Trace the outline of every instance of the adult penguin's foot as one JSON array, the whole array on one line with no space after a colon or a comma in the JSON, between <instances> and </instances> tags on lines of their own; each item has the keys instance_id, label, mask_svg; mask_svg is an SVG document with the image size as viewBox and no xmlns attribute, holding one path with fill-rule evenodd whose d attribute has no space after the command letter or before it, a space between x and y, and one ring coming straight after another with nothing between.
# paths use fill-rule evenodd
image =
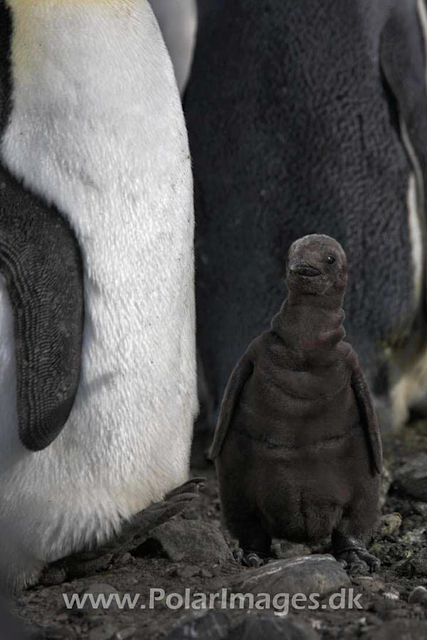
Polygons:
<instances>
[{"instance_id":1,"label":"adult penguin's foot","mask_svg":"<svg viewBox=\"0 0 427 640\"><path fill-rule=\"evenodd\" d=\"M245 551L241 548L233 550L233 557L237 563L247 567L254 568L258 568L268 563L271 557L263 553L254 551Z\"/></svg>"},{"instance_id":2,"label":"adult penguin's foot","mask_svg":"<svg viewBox=\"0 0 427 640\"><path fill-rule=\"evenodd\" d=\"M333 536L333 553L336 558L350 574L364 574L376 572L380 566L380 560L376 557L368 552L361 539L351 536L346 536L341 534L338 536Z\"/></svg>"},{"instance_id":3,"label":"adult penguin's foot","mask_svg":"<svg viewBox=\"0 0 427 640\"><path fill-rule=\"evenodd\" d=\"M99 571L106 570L109 566L126 553L131 552L145 542L150 531L186 509L189 505L199 498L199 491L203 486L206 478L192 478L184 484L168 493L162 501L153 504L135 515L123 524L120 534L105 544L66 557L48 565L41 574L38 584L45 586L60 584L71 579L89 576Z\"/></svg>"}]
</instances>

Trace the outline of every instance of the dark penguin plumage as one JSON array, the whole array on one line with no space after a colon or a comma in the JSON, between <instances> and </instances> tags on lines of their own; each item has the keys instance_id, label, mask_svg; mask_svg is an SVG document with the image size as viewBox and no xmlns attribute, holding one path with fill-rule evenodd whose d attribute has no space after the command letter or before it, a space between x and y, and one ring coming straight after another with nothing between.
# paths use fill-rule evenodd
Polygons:
<instances>
[{"instance_id":1,"label":"dark penguin plumage","mask_svg":"<svg viewBox=\"0 0 427 640\"><path fill-rule=\"evenodd\" d=\"M79 384L84 315L83 286L83 269L79 246L70 225L57 209L51 207L22 186L5 167L0 165L0 274L5 280L14 316L17 409L20 439L26 448L33 451L44 449L56 438L64 426L72 408ZM10 61L11 17L4 3L0 3L0 126L2 135L7 124L11 106Z\"/></svg>"},{"instance_id":2,"label":"dark penguin plumage","mask_svg":"<svg viewBox=\"0 0 427 640\"><path fill-rule=\"evenodd\" d=\"M415 0L347 0L339 3L328 0L234 0L230 2L199 0L199 31L192 73L185 97L185 107L195 174L198 346L208 383L217 407L234 363L242 354L247 343L268 326L268 322L285 295L285 257L290 244L300 236L316 232L335 236L347 251L350 267L350 285L346 300L348 334L357 351L375 395L387 394L386 352L407 340L420 313L422 284L413 263L413 245L409 223L408 190L411 175L416 174L421 208L421 173L426 177L427 123L424 42ZM423 208L419 221L419 235L423 233Z\"/></svg>"},{"instance_id":3,"label":"dark penguin plumage","mask_svg":"<svg viewBox=\"0 0 427 640\"><path fill-rule=\"evenodd\" d=\"M336 241L326 236L314 235L297 240L290 249L287 282L288 296L279 314L274 317L270 329L252 342L232 373L224 397L211 454L216 461L223 514L228 528L237 537L247 559L252 554L268 556L273 537L300 542L317 542L331 535L334 553L351 564L365 560L372 568L379 564L364 548L365 537L373 530L378 514L379 479L382 466L382 454L378 423L367 384L352 346L345 341L343 300L347 283L347 263L344 251Z\"/></svg>"}]
</instances>

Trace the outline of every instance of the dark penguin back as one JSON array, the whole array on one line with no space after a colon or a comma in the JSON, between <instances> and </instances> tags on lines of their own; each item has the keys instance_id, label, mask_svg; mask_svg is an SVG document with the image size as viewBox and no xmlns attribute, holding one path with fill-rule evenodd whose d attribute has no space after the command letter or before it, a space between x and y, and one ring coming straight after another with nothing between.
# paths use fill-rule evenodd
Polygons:
<instances>
[{"instance_id":1,"label":"dark penguin back","mask_svg":"<svg viewBox=\"0 0 427 640\"><path fill-rule=\"evenodd\" d=\"M413 29L410 41L419 54L419 66L413 70L424 78L423 44L414 2L358 0L232 0L228 3L199 0L200 25L193 69L185 100L196 187L196 226L198 325L199 348L216 403L220 400L233 365L256 335L264 331L285 296L285 261L288 248L295 239L309 233L325 233L338 239L348 255L350 284L345 303L348 335L372 381L383 347L409 333L414 317L414 281L408 213L408 183L412 167L402 140L396 101L385 80L380 61L381 38L390 13L396 9L408 12Z\"/></svg>"}]
</instances>

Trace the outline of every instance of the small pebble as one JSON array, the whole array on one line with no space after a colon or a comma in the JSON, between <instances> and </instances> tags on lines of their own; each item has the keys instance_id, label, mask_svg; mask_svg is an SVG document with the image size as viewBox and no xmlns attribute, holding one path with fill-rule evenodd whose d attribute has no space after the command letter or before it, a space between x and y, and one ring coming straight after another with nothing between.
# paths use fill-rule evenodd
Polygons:
<instances>
[{"instance_id":1,"label":"small pebble","mask_svg":"<svg viewBox=\"0 0 427 640\"><path fill-rule=\"evenodd\" d=\"M415 618L416 617L425 617L425 608L424 610L425 603L420 603L422 604L416 604L412 605L412 612Z\"/></svg>"},{"instance_id":2,"label":"small pebble","mask_svg":"<svg viewBox=\"0 0 427 640\"><path fill-rule=\"evenodd\" d=\"M402 542L410 546L417 545L421 546L425 544L426 540L426 528L418 528L420 529L415 529L406 533L402 538Z\"/></svg>"},{"instance_id":3,"label":"small pebble","mask_svg":"<svg viewBox=\"0 0 427 640\"><path fill-rule=\"evenodd\" d=\"M422 517L427 518L427 503L425 502L414 502L413 505L414 511L419 515L424 516Z\"/></svg>"},{"instance_id":4,"label":"small pebble","mask_svg":"<svg viewBox=\"0 0 427 640\"><path fill-rule=\"evenodd\" d=\"M200 575L201 571L199 567L192 565L186 565L186 566L178 568L177 573L179 577L186 579L194 577Z\"/></svg>"},{"instance_id":5,"label":"small pebble","mask_svg":"<svg viewBox=\"0 0 427 640\"><path fill-rule=\"evenodd\" d=\"M51 626L44 629L44 633L41 637L36 631L35 635L31 635L29 639L39 640L39 638L47 638L50 640L74 640L76 636L75 635L74 630L69 629L62 626ZM25 639L29 636L25 635Z\"/></svg>"},{"instance_id":6,"label":"small pebble","mask_svg":"<svg viewBox=\"0 0 427 640\"><path fill-rule=\"evenodd\" d=\"M385 589L385 585L384 581L379 578L374 578L370 576L357 576L353 581L364 589L371 592L376 593Z\"/></svg>"},{"instance_id":7,"label":"small pebble","mask_svg":"<svg viewBox=\"0 0 427 640\"><path fill-rule=\"evenodd\" d=\"M398 590L391 586L389 586L384 590L383 595L386 598L390 600L399 600L400 595Z\"/></svg>"},{"instance_id":8,"label":"small pebble","mask_svg":"<svg viewBox=\"0 0 427 640\"><path fill-rule=\"evenodd\" d=\"M112 640L115 635L116 631L114 627L109 623L107 623L101 627L97 627L93 629L89 632L89 640Z\"/></svg>"},{"instance_id":9,"label":"small pebble","mask_svg":"<svg viewBox=\"0 0 427 640\"><path fill-rule=\"evenodd\" d=\"M396 512L394 513L388 514L382 517L380 525L379 530L380 535L392 535L398 532L402 523L402 517L400 513Z\"/></svg>"},{"instance_id":10,"label":"small pebble","mask_svg":"<svg viewBox=\"0 0 427 640\"><path fill-rule=\"evenodd\" d=\"M113 562L114 566L124 566L135 562L135 558L129 552L125 552L127 553L120 554L114 557Z\"/></svg>"},{"instance_id":11,"label":"small pebble","mask_svg":"<svg viewBox=\"0 0 427 640\"><path fill-rule=\"evenodd\" d=\"M103 613L91 616L93 615L88 615L85 619L86 624L91 628L96 627L102 625L105 619L105 614Z\"/></svg>"},{"instance_id":12,"label":"small pebble","mask_svg":"<svg viewBox=\"0 0 427 640\"><path fill-rule=\"evenodd\" d=\"M411 457L402 467L395 471L394 486L395 490L401 495L407 495L411 496L419 501L427 502L427 453L423 452Z\"/></svg>"},{"instance_id":13,"label":"small pebble","mask_svg":"<svg viewBox=\"0 0 427 640\"><path fill-rule=\"evenodd\" d=\"M374 602L370 605L369 610L382 616L387 612L396 609L397 601L389 598L385 598L381 601Z\"/></svg>"},{"instance_id":14,"label":"small pebble","mask_svg":"<svg viewBox=\"0 0 427 640\"><path fill-rule=\"evenodd\" d=\"M116 633L115 637L114 635L114 640L128 640L131 638L133 638L137 631L137 627L129 627Z\"/></svg>"},{"instance_id":15,"label":"small pebble","mask_svg":"<svg viewBox=\"0 0 427 640\"><path fill-rule=\"evenodd\" d=\"M61 622L68 620L68 613L64 612L63 612L56 614L55 619L56 621Z\"/></svg>"},{"instance_id":16,"label":"small pebble","mask_svg":"<svg viewBox=\"0 0 427 640\"><path fill-rule=\"evenodd\" d=\"M211 578L213 577L213 573L212 572L208 570L203 568L201 571L200 575L205 578Z\"/></svg>"},{"instance_id":17,"label":"small pebble","mask_svg":"<svg viewBox=\"0 0 427 640\"><path fill-rule=\"evenodd\" d=\"M392 477L390 472L384 465L381 476L380 495L380 504L381 508L385 503L392 481Z\"/></svg>"},{"instance_id":18,"label":"small pebble","mask_svg":"<svg viewBox=\"0 0 427 640\"><path fill-rule=\"evenodd\" d=\"M416 568L414 564L413 558L409 558L407 559L403 559L393 564L391 568L394 571L398 574L408 577L413 577L416 572Z\"/></svg>"}]
</instances>

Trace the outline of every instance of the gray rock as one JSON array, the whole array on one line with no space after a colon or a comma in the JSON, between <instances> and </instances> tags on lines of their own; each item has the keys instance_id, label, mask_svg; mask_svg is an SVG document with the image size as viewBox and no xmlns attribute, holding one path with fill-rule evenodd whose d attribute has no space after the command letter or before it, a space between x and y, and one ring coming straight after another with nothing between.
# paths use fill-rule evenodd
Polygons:
<instances>
[{"instance_id":1,"label":"gray rock","mask_svg":"<svg viewBox=\"0 0 427 640\"><path fill-rule=\"evenodd\" d=\"M101 612L103 613L94 613L93 615L89 615L85 616L85 624L89 626L89 628L97 627L98 626L102 624L105 620L105 612ZM58 616L56 616L56 619L58 619Z\"/></svg>"},{"instance_id":2,"label":"gray rock","mask_svg":"<svg viewBox=\"0 0 427 640\"><path fill-rule=\"evenodd\" d=\"M73 609L68 610L69 614L76 615L88 614L93 616L99 613L101 614L106 611L100 602L97 608L91 605L96 603L97 598L103 595L107 602L110 595L119 594L119 593L113 586L101 583L94 583L79 592L79 596L81 597L85 594L92 594L94 601L88 598L86 600L81 608L73 607ZM119 608L114 598L110 600L108 608L109 611L115 611Z\"/></svg>"},{"instance_id":3,"label":"gray rock","mask_svg":"<svg viewBox=\"0 0 427 640\"><path fill-rule=\"evenodd\" d=\"M408 601L411 604L423 603L427 604L427 590L425 587L421 586L416 586L412 591L409 596Z\"/></svg>"},{"instance_id":4,"label":"gray rock","mask_svg":"<svg viewBox=\"0 0 427 640\"><path fill-rule=\"evenodd\" d=\"M393 615L396 615L396 609L398 608L399 602L396 600L384 597L382 600L378 600L373 602L371 606L371 610L375 613L381 616L386 616L393 612Z\"/></svg>"},{"instance_id":5,"label":"gray rock","mask_svg":"<svg viewBox=\"0 0 427 640\"><path fill-rule=\"evenodd\" d=\"M177 571L177 575L183 579L187 579L201 575L201 571L199 567L192 565L184 565L183 567L179 567Z\"/></svg>"},{"instance_id":6,"label":"gray rock","mask_svg":"<svg viewBox=\"0 0 427 640\"><path fill-rule=\"evenodd\" d=\"M424 546L427 541L426 532L426 528L421 528L419 529L414 529L409 531L404 534L401 538L402 543L410 547L418 546L420 547Z\"/></svg>"},{"instance_id":7,"label":"gray rock","mask_svg":"<svg viewBox=\"0 0 427 640\"><path fill-rule=\"evenodd\" d=\"M405 558L396 562L391 566L391 570L400 576L408 577L411 578L415 576L417 571L415 563L413 557Z\"/></svg>"},{"instance_id":8,"label":"gray rock","mask_svg":"<svg viewBox=\"0 0 427 640\"><path fill-rule=\"evenodd\" d=\"M372 593L377 593L384 590L386 586L384 581L380 578L371 576L358 576L353 579L353 583L357 584L357 585L362 587L363 589Z\"/></svg>"},{"instance_id":9,"label":"gray rock","mask_svg":"<svg viewBox=\"0 0 427 640\"><path fill-rule=\"evenodd\" d=\"M19 636L19 640L75 640L76 636L75 630L62 625L60 626L53 626L45 627L29 636ZM7 638L7 640L11 640L11 636L2 636L2 638Z\"/></svg>"},{"instance_id":10,"label":"gray rock","mask_svg":"<svg viewBox=\"0 0 427 640\"><path fill-rule=\"evenodd\" d=\"M311 553L310 547L306 545L288 542L289 541L281 541L272 546L276 554L277 559L285 559L307 555Z\"/></svg>"},{"instance_id":11,"label":"gray rock","mask_svg":"<svg viewBox=\"0 0 427 640\"><path fill-rule=\"evenodd\" d=\"M96 596L100 594L108 595L115 594L119 593L116 588L111 585L104 583L92 583L80 593L91 593Z\"/></svg>"},{"instance_id":12,"label":"gray rock","mask_svg":"<svg viewBox=\"0 0 427 640\"><path fill-rule=\"evenodd\" d=\"M351 585L350 579L340 564L330 555L322 555L318 554L273 562L255 570L248 570L232 587L232 592L257 594L266 592L272 596L282 593L287 593L291 595L298 593L307 594L316 593L323 595L336 591L343 587L347 587Z\"/></svg>"},{"instance_id":13,"label":"gray rock","mask_svg":"<svg viewBox=\"0 0 427 640\"><path fill-rule=\"evenodd\" d=\"M421 501L427 502L427 453L420 453L398 469L395 473L393 485L398 492L409 495Z\"/></svg>"},{"instance_id":14,"label":"gray rock","mask_svg":"<svg viewBox=\"0 0 427 640\"><path fill-rule=\"evenodd\" d=\"M204 568L202 568L200 572L201 577L206 578L211 578L215 575L212 572Z\"/></svg>"},{"instance_id":15,"label":"gray rock","mask_svg":"<svg viewBox=\"0 0 427 640\"><path fill-rule=\"evenodd\" d=\"M399 600L400 596L400 594L398 590L394 587L390 585L386 585L384 589L383 594L384 598L386 598L390 600Z\"/></svg>"},{"instance_id":16,"label":"gray rock","mask_svg":"<svg viewBox=\"0 0 427 640\"><path fill-rule=\"evenodd\" d=\"M89 640L111 640L116 634L116 628L112 624L107 622L103 625L92 629L89 633Z\"/></svg>"},{"instance_id":17,"label":"gray rock","mask_svg":"<svg viewBox=\"0 0 427 640\"><path fill-rule=\"evenodd\" d=\"M400 513L394 512L395 513L388 514L381 517L379 529L379 533L381 536L390 535L394 534L398 532L402 523L402 517Z\"/></svg>"},{"instance_id":18,"label":"gray rock","mask_svg":"<svg viewBox=\"0 0 427 640\"><path fill-rule=\"evenodd\" d=\"M407 575L414 576L425 579L427 576L427 559L425 551L420 553L416 553L413 558L410 559L410 564L409 566L410 572L408 571Z\"/></svg>"},{"instance_id":19,"label":"gray rock","mask_svg":"<svg viewBox=\"0 0 427 640\"><path fill-rule=\"evenodd\" d=\"M224 612L218 611L211 611L206 614L201 616L193 616L184 621L181 625L174 629L164 640L184 640L188 639L197 640L224 640L228 638L229 632L229 621L228 617Z\"/></svg>"},{"instance_id":20,"label":"gray rock","mask_svg":"<svg viewBox=\"0 0 427 640\"><path fill-rule=\"evenodd\" d=\"M126 552L122 554L117 554L113 559L113 565L116 566L124 566L126 565L135 563L135 560L133 556L128 552Z\"/></svg>"},{"instance_id":21,"label":"gray rock","mask_svg":"<svg viewBox=\"0 0 427 640\"><path fill-rule=\"evenodd\" d=\"M384 506L386 501L389 490L392 483L392 477L389 469L384 465L381 475L380 492L380 507Z\"/></svg>"},{"instance_id":22,"label":"gray rock","mask_svg":"<svg viewBox=\"0 0 427 640\"><path fill-rule=\"evenodd\" d=\"M425 502L416 502L414 501L412 505L415 513L422 516L427 519L427 503Z\"/></svg>"},{"instance_id":23,"label":"gray rock","mask_svg":"<svg viewBox=\"0 0 427 640\"><path fill-rule=\"evenodd\" d=\"M427 638L427 622L416 620L401 619L388 622L382 625L382 627L371 636L371 640L419 640L423 638Z\"/></svg>"},{"instance_id":24,"label":"gray rock","mask_svg":"<svg viewBox=\"0 0 427 640\"><path fill-rule=\"evenodd\" d=\"M134 637L137 632L137 628L135 627L129 627L127 628L122 630L116 633L114 640L129 640L129 639Z\"/></svg>"},{"instance_id":25,"label":"gray rock","mask_svg":"<svg viewBox=\"0 0 427 640\"><path fill-rule=\"evenodd\" d=\"M223 563L232 559L232 554L222 533L216 526L207 523L177 518L160 525L151 532L147 544L152 546L153 542L159 545L166 556L174 562L186 562L191 564L204 563Z\"/></svg>"},{"instance_id":26,"label":"gray rock","mask_svg":"<svg viewBox=\"0 0 427 640\"><path fill-rule=\"evenodd\" d=\"M243 623L234 630L232 636L233 640L271 640L319 640L319 635L306 623L291 617L289 618L280 618L273 616L264 616L251 614L246 617Z\"/></svg>"}]
</instances>

